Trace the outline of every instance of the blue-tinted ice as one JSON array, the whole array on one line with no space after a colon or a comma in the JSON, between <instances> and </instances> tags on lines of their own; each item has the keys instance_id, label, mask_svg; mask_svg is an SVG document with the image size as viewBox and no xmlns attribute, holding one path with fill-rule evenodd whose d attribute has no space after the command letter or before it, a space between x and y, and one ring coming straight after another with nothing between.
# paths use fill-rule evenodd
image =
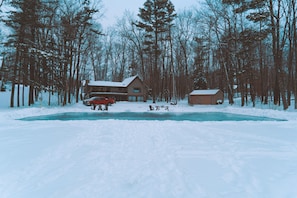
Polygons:
<instances>
[{"instance_id":1,"label":"blue-tinted ice","mask_svg":"<svg viewBox=\"0 0 297 198\"><path fill-rule=\"evenodd\" d=\"M134 120L134 121L138 120L159 121L166 121L170 120L175 121L285 121L285 120L266 117L260 116L256 116L237 114L228 113L220 112L201 112L181 113L165 112L167 113L159 112L68 112L66 113L62 113L47 115L27 117L19 119L25 121L39 121L44 120L42 121L49 120L47 121L54 120L66 121L75 120L111 120L109 119L118 120Z\"/></svg>"}]
</instances>

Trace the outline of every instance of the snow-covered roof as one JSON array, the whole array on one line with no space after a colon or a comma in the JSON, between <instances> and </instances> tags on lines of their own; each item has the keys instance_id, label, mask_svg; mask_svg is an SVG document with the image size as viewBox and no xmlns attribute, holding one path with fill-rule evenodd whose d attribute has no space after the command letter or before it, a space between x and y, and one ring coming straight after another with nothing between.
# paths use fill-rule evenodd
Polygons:
<instances>
[{"instance_id":1,"label":"snow-covered roof","mask_svg":"<svg viewBox=\"0 0 297 198\"><path fill-rule=\"evenodd\" d=\"M87 84L90 86L94 86L111 87L126 87L131 83L132 83L133 80L139 76L132 76L134 77L130 77L125 79L121 82L104 81L91 81Z\"/></svg>"},{"instance_id":2,"label":"snow-covered roof","mask_svg":"<svg viewBox=\"0 0 297 198\"><path fill-rule=\"evenodd\" d=\"M131 82L135 80L134 79L138 76L132 76L134 77L130 77L123 80L122 83L126 86L127 86L131 83L133 83Z\"/></svg>"},{"instance_id":3,"label":"snow-covered roof","mask_svg":"<svg viewBox=\"0 0 297 198\"><path fill-rule=\"evenodd\" d=\"M124 87L122 83L120 82L104 81L91 81L87 84L90 86L96 86L111 87Z\"/></svg>"},{"instance_id":4,"label":"snow-covered roof","mask_svg":"<svg viewBox=\"0 0 297 198\"><path fill-rule=\"evenodd\" d=\"M195 90L190 93L190 95L214 95L221 90L217 89L208 89L206 90Z\"/></svg>"}]
</instances>

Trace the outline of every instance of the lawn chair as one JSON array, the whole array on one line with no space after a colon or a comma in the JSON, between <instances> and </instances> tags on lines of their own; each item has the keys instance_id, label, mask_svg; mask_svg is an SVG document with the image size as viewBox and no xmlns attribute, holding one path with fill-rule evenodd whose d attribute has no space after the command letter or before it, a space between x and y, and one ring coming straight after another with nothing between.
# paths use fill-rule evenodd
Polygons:
<instances>
[{"instance_id":1,"label":"lawn chair","mask_svg":"<svg viewBox=\"0 0 297 198\"><path fill-rule=\"evenodd\" d=\"M153 109L155 108L151 105L149 105L150 112L151 111L155 110Z\"/></svg>"}]
</instances>

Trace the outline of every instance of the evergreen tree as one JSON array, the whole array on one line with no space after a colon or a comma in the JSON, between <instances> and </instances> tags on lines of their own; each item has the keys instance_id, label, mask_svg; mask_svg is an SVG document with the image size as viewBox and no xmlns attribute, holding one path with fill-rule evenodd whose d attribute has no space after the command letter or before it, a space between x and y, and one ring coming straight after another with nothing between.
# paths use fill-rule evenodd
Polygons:
<instances>
[{"instance_id":1,"label":"evergreen tree","mask_svg":"<svg viewBox=\"0 0 297 198\"><path fill-rule=\"evenodd\" d=\"M193 75L193 88L196 90L207 89L207 83L204 65L205 60L206 52L203 41L203 38L199 38L197 37L193 40L195 40L195 45L194 50L195 54L194 63L195 69Z\"/></svg>"},{"instance_id":2,"label":"evergreen tree","mask_svg":"<svg viewBox=\"0 0 297 198\"><path fill-rule=\"evenodd\" d=\"M14 105L14 88L17 83L18 85L17 106L20 106L19 101L19 84L21 83L30 85L29 92L29 105L33 104L34 100L33 95L34 95L35 77L35 72L37 71L35 58L36 56L33 49L36 49L37 43L37 30L40 26L39 14L40 12L42 3L38 0L12 0L11 4L15 9L17 11L12 11L8 19L4 22L15 32L11 36L8 45L14 46L16 51L15 54L15 63L13 69L14 77L12 90L11 95L11 102L10 106L13 107Z\"/></svg>"},{"instance_id":3,"label":"evergreen tree","mask_svg":"<svg viewBox=\"0 0 297 198\"><path fill-rule=\"evenodd\" d=\"M194 90L198 90L207 89L207 82L206 78L205 73L202 66L198 67L197 67L194 72L193 79L193 88Z\"/></svg>"},{"instance_id":4,"label":"evergreen tree","mask_svg":"<svg viewBox=\"0 0 297 198\"><path fill-rule=\"evenodd\" d=\"M170 28L172 27L174 18L176 17L174 6L170 0L145 0L144 7L140 9L140 13L138 15L142 21L137 22L137 26L145 31L146 35L145 36L145 42L143 43L145 50L149 57L154 57L148 61L151 63L150 75L151 77L151 82L153 101L154 103L159 90L159 85L158 81L160 78L158 63L159 57L161 53L160 50L160 42L170 35Z\"/></svg>"},{"instance_id":5,"label":"evergreen tree","mask_svg":"<svg viewBox=\"0 0 297 198\"><path fill-rule=\"evenodd\" d=\"M290 18L284 14L288 11L284 12L282 9L284 5L282 0L275 0L253 0L249 1L245 0L223 0L223 3L231 5L237 5L237 8L234 9L235 13L240 13L238 14L246 13L246 18L250 21L261 24L260 25L259 31L255 31L255 37L252 39L261 42L265 38L270 34L272 38L272 50L274 62L275 75L274 92L274 104L279 105L282 100L284 109L288 109L288 102L286 98L285 91L285 80L283 77L285 72L282 65L283 57L283 50L285 46L285 41L287 36L288 18ZM282 19L285 23L284 27L281 26ZM266 27L262 29L262 24L266 24ZM262 61L261 54L260 52L260 61ZM260 49L262 44L260 43ZM264 64L260 62L260 65Z\"/></svg>"}]
</instances>

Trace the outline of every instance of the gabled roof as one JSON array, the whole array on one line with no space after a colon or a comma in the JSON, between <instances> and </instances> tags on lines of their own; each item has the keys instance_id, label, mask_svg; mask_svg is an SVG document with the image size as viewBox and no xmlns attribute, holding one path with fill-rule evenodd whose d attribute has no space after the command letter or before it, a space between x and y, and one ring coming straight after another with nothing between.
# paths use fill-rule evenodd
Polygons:
<instances>
[{"instance_id":1,"label":"gabled roof","mask_svg":"<svg viewBox=\"0 0 297 198\"><path fill-rule=\"evenodd\" d=\"M190 93L190 95L214 95L216 94L221 90L217 89L209 89L205 90L195 90Z\"/></svg>"},{"instance_id":2,"label":"gabled roof","mask_svg":"<svg viewBox=\"0 0 297 198\"><path fill-rule=\"evenodd\" d=\"M123 85L127 86L126 87L130 85L138 76L137 75L132 77L127 78L122 81Z\"/></svg>"},{"instance_id":3,"label":"gabled roof","mask_svg":"<svg viewBox=\"0 0 297 198\"><path fill-rule=\"evenodd\" d=\"M137 76L130 77L125 79L121 82L104 81L91 81L87 84L90 86L94 86L107 87L127 87L139 76L135 75Z\"/></svg>"}]
</instances>

